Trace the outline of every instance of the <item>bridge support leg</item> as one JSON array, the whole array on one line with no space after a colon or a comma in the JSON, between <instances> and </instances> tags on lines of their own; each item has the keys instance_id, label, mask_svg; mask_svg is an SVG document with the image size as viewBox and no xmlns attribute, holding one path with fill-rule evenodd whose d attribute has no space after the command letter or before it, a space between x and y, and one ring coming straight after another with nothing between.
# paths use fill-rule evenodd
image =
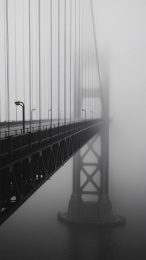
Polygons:
<instances>
[{"instance_id":1,"label":"bridge support leg","mask_svg":"<svg viewBox=\"0 0 146 260\"><path fill-rule=\"evenodd\" d=\"M80 217L80 210L81 202L80 185L80 168L81 168L79 155L81 154L77 152L74 157L73 168L73 173L74 171L73 178L73 192L71 196L70 203L69 201L68 214L69 218L71 218L75 220L78 220Z\"/></svg>"},{"instance_id":2,"label":"bridge support leg","mask_svg":"<svg viewBox=\"0 0 146 260\"><path fill-rule=\"evenodd\" d=\"M106 219L112 218L112 206L111 202L109 198L108 183L109 185L109 129L108 122L105 122L101 134L101 160L100 164L101 170L101 183L100 187L99 204L98 203L99 211L99 215L101 219L101 220L106 221Z\"/></svg>"},{"instance_id":3,"label":"bridge support leg","mask_svg":"<svg viewBox=\"0 0 146 260\"><path fill-rule=\"evenodd\" d=\"M112 211L112 204L109 198L108 185L109 181L108 179L109 173L108 158L108 150L109 142L107 133L108 129L107 126L104 126L99 138L100 138L100 154L99 156L94 148L93 144L95 145L96 138L89 142L88 147L83 156L79 152L75 155L73 161L73 190L71 198L69 203L68 212L64 214L58 214L59 220L70 223L95 225L101 227L110 226L108 227L114 226L121 225L125 224L125 218L123 217L115 216ZM92 156L91 158L91 162L86 163L86 155L89 153L93 153L97 158L96 162L92 163ZM85 173L86 181L81 186L81 181L83 172ZM98 177L100 173L100 183L95 182L94 177ZM96 202L95 199L92 201L88 198L95 195L97 198ZM93 188L90 189L88 185L89 183L93 185ZM90 169L97 167L90 173ZM96 192L92 190L96 187ZM86 199L83 198L86 196Z\"/></svg>"}]
</instances>

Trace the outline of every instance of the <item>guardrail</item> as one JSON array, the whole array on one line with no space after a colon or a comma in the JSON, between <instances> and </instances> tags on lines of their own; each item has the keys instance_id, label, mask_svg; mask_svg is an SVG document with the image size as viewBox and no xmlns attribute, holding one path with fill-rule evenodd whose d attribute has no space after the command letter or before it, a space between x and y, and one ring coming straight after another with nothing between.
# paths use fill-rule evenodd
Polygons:
<instances>
[{"instance_id":1,"label":"guardrail","mask_svg":"<svg viewBox=\"0 0 146 260\"><path fill-rule=\"evenodd\" d=\"M49 121L47 120L43 120L41 121L41 125L39 125L38 126L39 122L37 119L36 121L32 121L31 126L30 128L29 122L26 122L27 125L28 123L28 127L25 127L25 133L29 133L29 132L33 133L34 132L47 130L51 128L60 127L66 125L74 124L80 122L84 122L85 120L77 121L72 121L68 120L64 122L64 121L57 122L59 121L57 120L53 120L51 125L51 122L48 124L45 123ZM22 122L16 123L18 122L10 122L10 128L9 130L5 128L8 128L7 124L3 124L3 126L4 130L1 130L0 133L0 139L3 139L9 137L7 136L12 136L23 135L23 131L21 126L20 126ZM18 127L15 129L11 129L11 127ZM88 122L89 121L94 121L92 120L86 120ZM33 125L36 124L38 124L37 125Z\"/></svg>"},{"instance_id":2,"label":"guardrail","mask_svg":"<svg viewBox=\"0 0 146 260\"><path fill-rule=\"evenodd\" d=\"M0 165L4 165L9 161L14 159L14 157L19 157L32 151L32 149L39 149L40 146L44 146L48 144L57 140L65 135L70 135L76 132L89 127L90 126L97 124L97 121L99 124L101 120L88 120L90 121L85 121L73 122L70 124L54 126L53 128L45 128L37 131L31 132L26 133L21 135L16 135L14 136L12 135L0 140Z\"/></svg>"}]
</instances>

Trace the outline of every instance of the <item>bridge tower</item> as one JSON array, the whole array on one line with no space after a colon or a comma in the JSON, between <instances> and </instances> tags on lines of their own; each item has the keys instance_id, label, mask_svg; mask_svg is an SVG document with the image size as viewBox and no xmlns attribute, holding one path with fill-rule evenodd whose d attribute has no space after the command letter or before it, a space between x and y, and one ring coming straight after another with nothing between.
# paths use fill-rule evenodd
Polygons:
<instances>
[{"instance_id":1,"label":"bridge tower","mask_svg":"<svg viewBox=\"0 0 146 260\"><path fill-rule=\"evenodd\" d=\"M108 91L104 89L104 92L102 92L104 98L104 102L102 104L102 125L96 136L93 137L85 146L82 150L76 153L73 159L73 183L72 194L70 199L67 213L59 213L59 219L70 223L87 224L93 224L101 226L112 226L121 225L125 223L125 218L123 217L113 215L111 202L109 198L109 193L108 189L109 183L109 108L109 98ZM87 156L91 159L87 161Z\"/></svg>"}]
</instances>

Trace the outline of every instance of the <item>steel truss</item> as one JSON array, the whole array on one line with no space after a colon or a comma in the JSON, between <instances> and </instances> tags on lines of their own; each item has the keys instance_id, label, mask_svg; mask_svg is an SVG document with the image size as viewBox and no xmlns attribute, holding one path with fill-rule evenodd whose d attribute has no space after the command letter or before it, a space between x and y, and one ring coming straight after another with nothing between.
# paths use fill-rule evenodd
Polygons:
<instances>
[{"instance_id":1,"label":"steel truss","mask_svg":"<svg viewBox=\"0 0 146 260\"><path fill-rule=\"evenodd\" d=\"M34 192L60 167L79 149L95 135L99 130L101 126L101 120L92 120L94 121L80 122L69 125L64 128L56 129L50 129L51 132L45 131L27 134L23 136L13 137L6 139L7 145L3 150L3 146L1 146L1 155L0 170L0 224L9 216Z\"/></svg>"},{"instance_id":2,"label":"steel truss","mask_svg":"<svg viewBox=\"0 0 146 260\"><path fill-rule=\"evenodd\" d=\"M112 209L112 205L109 197L108 188L108 167L107 149L105 149L107 141L107 133L104 126L103 128L99 129L98 133L87 143L83 151L81 150L77 152L74 156L73 163L73 189L71 197L69 204L67 213L59 213L58 216L59 220L71 224L79 224L102 226L110 226L125 225L125 218L120 216L114 215Z\"/></svg>"}]
</instances>

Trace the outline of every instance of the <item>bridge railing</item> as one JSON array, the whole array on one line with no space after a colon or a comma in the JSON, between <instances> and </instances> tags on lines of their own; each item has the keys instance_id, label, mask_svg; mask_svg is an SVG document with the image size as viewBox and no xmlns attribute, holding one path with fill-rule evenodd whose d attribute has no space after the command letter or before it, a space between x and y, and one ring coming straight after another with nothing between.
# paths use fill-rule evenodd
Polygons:
<instances>
[{"instance_id":1,"label":"bridge railing","mask_svg":"<svg viewBox=\"0 0 146 260\"><path fill-rule=\"evenodd\" d=\"M0 156L1 162L3 157L4 156L9 155L9 159L10 158L12 153L15 151L32 148L32 146L43 144L43 143L48 142L54 141L54 138L60 138L60 136L67 135L80 130L86 128L95 124L97 124L97 121L99 122L99 120L87 120L89 121L82 121L69 123L65 125L58 125L56 128L55 126L51 128L47 129L48 128L44 128L44 130L40 129L38 131L30 132L20 135L12 136L12 135L0 140Z\"/></svg>"},{"instance_id":2,"label":"bridge railing","mask_svg":"<svg viewBox=\"0 0 146 260\"><path fill-rule=\"evenodd\" d=\"M33 124L38 124L38 120L31 123L31 126L25 127L25 134L30 132L32 133L40 131L48 130L52 128L56 128L60 127L61 130L61 127L78 123L79 122L83 122L84 120L81 121L79 120L74 121L66 120L66 122L62 121L58 122L57 120L53 120L52 125L49 121L49 124L45 124L47 123L45 122L49 120L44 120L42 121L42 125L39 125L33 126ZM21 122L19 122L19 125L17 123L16 126L18 125L18 127L16 129L2 130L0 132L0 140L3 139L7 138L11 136L25 135L23 133L22 127L20 127ZM12 123L12 127L15 127L15 125L16 124ZM92 120L88 120L86 121L90 121ZM30 123L28 122L27 122L28 124ZM10 124L11 126L11 123Z\"/></svg>"}]
</instances>

